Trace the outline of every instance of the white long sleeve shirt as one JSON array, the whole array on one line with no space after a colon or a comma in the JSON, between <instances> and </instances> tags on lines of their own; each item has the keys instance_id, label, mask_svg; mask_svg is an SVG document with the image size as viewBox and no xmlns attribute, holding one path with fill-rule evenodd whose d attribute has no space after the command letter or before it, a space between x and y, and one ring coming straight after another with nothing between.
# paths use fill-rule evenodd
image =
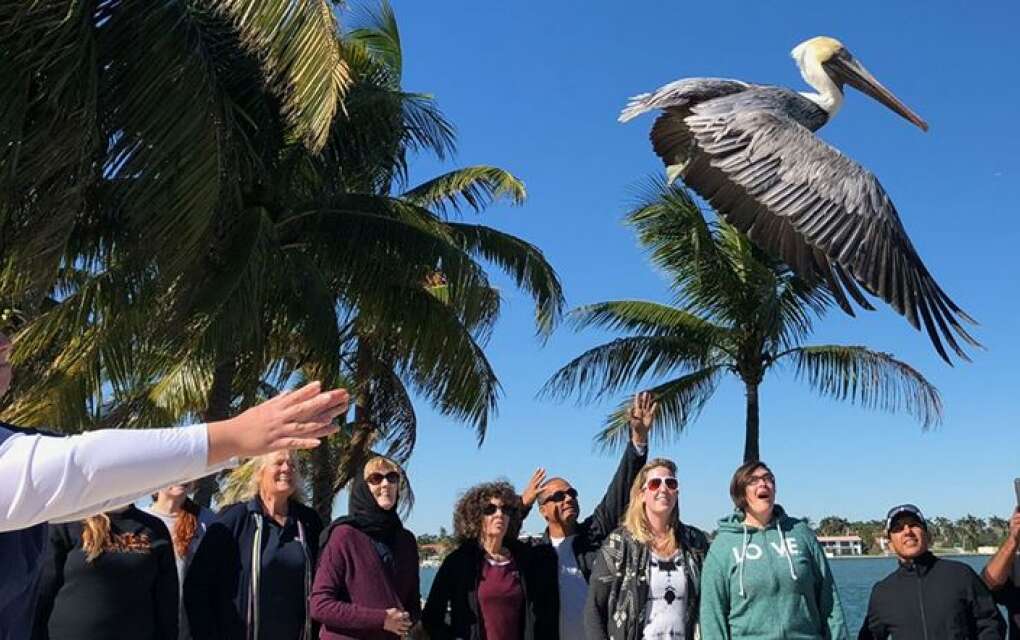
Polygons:
<instances>
[{"instance_id":1,"label":"white long sleeve shirt","mask_svg":"<svg viewBox=\"0 0 1020 640\"><path fill-rule=\"evenodd\" d=\"M40 523L70 521L130 503L167 485L193 480L231 466L233 461L210 467L208 463L208 437L206 424L186 427L144 430L101 430L68 437L57 437L16 433L0 443L0 532L24 529Z\"/></svg>"}]
</instances>

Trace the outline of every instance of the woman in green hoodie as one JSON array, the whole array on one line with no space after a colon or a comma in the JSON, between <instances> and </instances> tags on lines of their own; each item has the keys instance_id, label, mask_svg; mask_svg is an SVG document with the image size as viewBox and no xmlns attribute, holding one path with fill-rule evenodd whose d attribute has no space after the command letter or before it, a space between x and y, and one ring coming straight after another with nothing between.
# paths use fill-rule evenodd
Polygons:
<instances>
[{"instance_id":1,"label":"woman in green hoodie","mask_svg":"<svg viewBox=\"0 0 1020 640\"><path fill-rule=\"evenodd\" d=\"M775 478L768 466L760 462L749 462L736 469L729 489L737 511L719 521L719 528L704 563L701 586L700 618L702 637L706 640L847 640L848 634L837 590L825 555L813 532L803 521L789 517L775 501Z\"/></svg>"}]
</instances>

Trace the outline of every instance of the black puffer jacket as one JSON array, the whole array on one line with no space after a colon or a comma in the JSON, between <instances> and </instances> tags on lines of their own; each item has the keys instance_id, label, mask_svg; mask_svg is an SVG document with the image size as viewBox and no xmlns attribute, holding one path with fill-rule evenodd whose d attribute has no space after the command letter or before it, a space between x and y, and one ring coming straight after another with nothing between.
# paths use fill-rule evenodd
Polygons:
<instances>
[{"instance_id":1,"label":"black puffer jacket","mask_svg":"<svg viewBox=\"0 0 1020 640\"><path fill-rule=\"evenodd\" d=\"M1002 640L1005 636L1006 626L989 591L974 570L962 562L940 559L929 552L908 563L901 563L896 570L873 587L869 603L867 616L858 636L859 640L885 640L890 637L899 640Z\"/></svg>"}]
</instances>

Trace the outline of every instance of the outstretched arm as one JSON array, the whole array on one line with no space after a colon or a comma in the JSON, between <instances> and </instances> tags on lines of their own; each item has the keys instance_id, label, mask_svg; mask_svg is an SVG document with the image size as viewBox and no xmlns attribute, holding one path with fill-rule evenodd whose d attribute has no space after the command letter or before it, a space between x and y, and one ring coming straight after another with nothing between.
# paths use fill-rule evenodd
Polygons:
<instances>
[{"instance_id":1,"label":"outstretched arm","mask_svg":"<svg viewBox=\"0 0 1020 640\"><path fill-rule=\"evenodd\" d=\"M44 522L71 520L129 503L166 485L198 478L230 465L231 457L252 456L283 448L307 448L317 445L318 439L335 431L332 419L347 409L348 398L345 390L321 393L317 382L298 390L282 394L231 419L192 427L148 430L102 430L64 438L22 434L12 435L0 445L0 531L18 530Z\"/></svg>"}]
</instances>

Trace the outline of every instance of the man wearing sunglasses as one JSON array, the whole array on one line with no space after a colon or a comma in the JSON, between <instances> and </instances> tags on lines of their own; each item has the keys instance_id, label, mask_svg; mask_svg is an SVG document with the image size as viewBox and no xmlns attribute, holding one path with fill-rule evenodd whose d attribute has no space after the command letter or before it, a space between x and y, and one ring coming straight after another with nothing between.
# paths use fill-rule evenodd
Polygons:
<instances>
[{"instance_id":1,"label":"man wearing sunglasses","mask_svg":"<svg viewBox=\"0 0 1020 640\"><path fill-rule=\"evenodd\" d=\"M914 640L948 638L974 640L1001 640L1005 637L1006 627L991 594L976 572L964 563L938 558L929 551L929 535L926 521L918 508L910 503L891 508L887 515L886 528L890 544L899 561L899 568L874 586L869 601L867 615L859 635L858 640Z\"/></svg>"},{"instance_id":2,"label":"man wearing sunglasses","mask_svg":"<svg viewBox=\"0 0 1020 640\"><path fill-rule=\"evenodd\" d=\"M583 614L588 588L588 580L599 549L606 538L619 525L629 502L631 485L647 459L648 437L658 406L649 392L635 395L629 414L631 439L608 489L593 513L583 520L579 520L580 506L578 492L567 480L559 477L550 478L543 483L545 470L537 470L522 498L527 510L536 502L548 526L543 537L535 543L536 566L542 578L538 583L549 590L537 601L546 603L552 610L548 614L558 616L560 640L584 638Z\"/></svg>"}]
</instances>

